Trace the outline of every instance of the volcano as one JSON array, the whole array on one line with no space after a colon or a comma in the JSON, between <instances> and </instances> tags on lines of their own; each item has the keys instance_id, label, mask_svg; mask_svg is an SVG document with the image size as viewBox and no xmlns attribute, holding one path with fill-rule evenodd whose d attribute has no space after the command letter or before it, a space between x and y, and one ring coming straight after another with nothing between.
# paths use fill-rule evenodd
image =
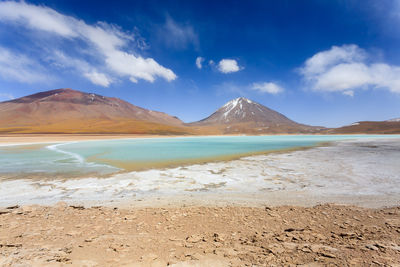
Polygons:
<instances>
[{"instance_id":1,"label":"volcano","mask_svg":"<svg viewBox=\"0 0 400 267\"><path fill-rule=\"evenodd\" d=\"M256 102L243 97L239 97L228 102L207 118L191 124L193 126L218 129L225 134L243 133L250 134L275 133L309 133L316 132L322 129L322 127L316 127L300 124L288 118L282 114Z\"/></svg>"}]
</instances>

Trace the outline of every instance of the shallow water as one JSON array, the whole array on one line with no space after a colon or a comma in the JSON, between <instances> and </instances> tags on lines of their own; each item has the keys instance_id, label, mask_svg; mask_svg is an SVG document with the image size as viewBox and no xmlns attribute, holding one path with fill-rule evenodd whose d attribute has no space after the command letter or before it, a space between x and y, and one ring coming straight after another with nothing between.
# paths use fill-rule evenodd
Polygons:
<instances>
[{"instance_id":1,"label":"shallow water","mask_svg":"<svg viewBox=\"0 0 400 267\"><path fill-rule=\"evenodd\" d=\"M121 171L131 171L137 169L146 169L176 165L177 166L188 163L202 162L254 154L271 151L311 146L324 142L348 139L391 138L400 136L373 135L289 135L287 136L243 136L195 137L132 139L71 142L46 145L25 145L0 147L0 177L7 178L62 177L66 178L70 177L95 176L107 175Z\"/></svg>"},{"instance_id":2,"label":"shallow water","mask_svg":"<svg viewBox=\"0 0 400 267\"><path fill-rule=\"evenodd\" d=\"M171 168L127 172L114 174L107 178L99 178L97 174L78 179L16 179L0 180L0 206L31 204L50 204L62 201L73 203L101 205L114 205L118 203L137 205L141 203L152 207L156 203L167 205L174 203L213 204L218 203L229 205L236 203L242 205L265 205L265 203L276 205L314 205L320 203L331 202L375 207L400 205L400 138L359 138L334 142L330 145L322 145L311 149L244 157L236 160L196 164Z\"/></svg>"}]
</instances>

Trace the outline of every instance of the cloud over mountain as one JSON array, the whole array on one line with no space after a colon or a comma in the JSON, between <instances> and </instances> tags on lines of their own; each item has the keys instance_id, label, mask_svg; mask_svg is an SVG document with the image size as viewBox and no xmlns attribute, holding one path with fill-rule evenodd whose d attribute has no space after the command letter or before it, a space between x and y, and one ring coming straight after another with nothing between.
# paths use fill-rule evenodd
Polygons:
<instances>
[{"instance_id":1,"label":"cloud over mountain","mask_svg":"<svg viewBox=\"0 0 400 267\"><path fill-rule=\"evenodd\" d=\"M271 82L264 82L260 83L254 83L251 85L251 89L258 91L262 93L277 94L284 92L284 90L282 87L275 83Z\"/></svg>"}]
</instances>

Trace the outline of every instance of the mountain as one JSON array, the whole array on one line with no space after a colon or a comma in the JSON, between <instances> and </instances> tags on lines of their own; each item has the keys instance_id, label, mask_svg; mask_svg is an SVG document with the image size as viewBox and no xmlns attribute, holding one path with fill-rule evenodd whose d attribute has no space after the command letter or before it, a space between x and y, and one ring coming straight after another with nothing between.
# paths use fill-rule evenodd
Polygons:
<instances>
[{"instance_id":1,"label":"mountain","mask_svg":"<svg viewBox=\"0 0 400 267\"><path fill-rule=\"evenodd\" d=\"M118 98L108 97L90 93L86 93L70 89L57 89L49 91L42 92L16 99L0 103L0 132L16 132L23 133L27 132L70 133L179 133L185 133L187 130L179 119L162 112L148 110L131 104Z\"/></svg>"},{"instance_id":2,"label":"mountain","mask_svg":"<svg viewBox=\"0 0 400 267\"><path fill-rule=\"evenodd\" d=\"M332 134L400 134L400 118L396 118L398 119L394 119L383 121L366 121L356 122L350 125L345 126L338 128L330 129L325 133Z\"/></svg>"},{"instance_id":3,"label":"mountain","mask_svg":"<svg viewBox=\"0 0 400 267\"><path fill-rule=\"evenodd\" d=\"M260 104L245 98L241 97L230 101L224 105L211 115L203 120L189 124L192 126L200 128L217 129L222 133L246 133L250 134L273 133L306 133L317 132L323 128L321 127L313 127L297 123L289 119L285 116Z\"/></svg>"},{"instance_id":4,"label":"mountain","mask_svg":"<svg viewBox=\"0 0 400 267\"><path fill-rule=\"evenodd\" d=\"M282 134L291 133L352 134L364 133L379 134L400 134L400 118L383 121L369 121L357 122L350 125L331 129L300 124L275 111L248 99L241 97L230 101L208 117L200 121L191 123L184 123L177 118L162 112L154 111L133 105L118 98L101 96L97 94L82 92L70 89L55 89L0 103L0 133L76 133L99 134L215 134Z\"/></svg>"}]
</instances>

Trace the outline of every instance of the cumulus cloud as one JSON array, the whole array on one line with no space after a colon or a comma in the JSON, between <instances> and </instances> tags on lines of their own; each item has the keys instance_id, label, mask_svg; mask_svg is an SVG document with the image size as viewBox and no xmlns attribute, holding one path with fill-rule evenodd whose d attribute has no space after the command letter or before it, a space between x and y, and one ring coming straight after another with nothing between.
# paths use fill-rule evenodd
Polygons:
<instances>
[{"instance_id":1,"label":"cumulus cloud","mask_svg":"<svg viewBox=\"0 0 400 267\"><path fill-rule=\"evenodd\" d=\"M312 89L316 91L333 92L341 92L346 95L353 96L355 90L359 89L378 88L384 88L396 93L400 93L400 67L384 63L370 62L368 53L364 50L353 44L353 45L334 46L329 50L320 52L307 59L300 71L306 81L311 85Z\"/></svg>"},{"instance_id":2,"label":"cumulus cloud","mask_svg":"<svg viewBox=\"0 0 400 267\"><path fill-rule=\"evenodd\" d=\"M284 92L284 89L280 86L275 83L271 82L264 82L260 83L254 83L251 85L251 89L258 91L262 93L277 94Z\"/></svg>"},{"instance_id":3,"label":"cumulus cloud","mask_svg":"<svg viewBox=\"0 0 400 267\"><path fill-rule=\"evenodd\" d=\"M86 71L81 74L95 84L103 86L107 86L114 80L108 76L115 76L126 77L135 82L141 79L152 82L158 77L163 78L168 81L172 81L177 77L173 71L162 66L151 58L146 58L128 51L127 48L135 38L122 31L116 26L101 22L91 25L73 17L64 15L50 8L30 4L23 2L6 1L0 3L0 22L6 23L10 23L40 32L48 33L79 43L84 43L91 51L90 55L97 61L101 62L103 67L100 72L94 64L90 64L84 59L70 56L66 59L72 59L72 63L66 64L65 59L59 66L66 65L71 68L77 66L76 61L84 62ZM76 71L81 71L83 67L78 67ZM53 59L58 57L56 54Z\"/></svg>"},{"instance_id":4,"label":"cumulus cloud","mask_svg":"<svg viewBox=\"0 0 400 267\"><path fill-rule=\"evenodd\" d=\"M198 69L202 69L202 63L203 63L205 59L202 57L197 57L196 60L196 65Z\"/></svg>"},{"instance_id":5,"label":"cumulus cloud","mask_svg":"<svg viewBox=\"0 0 400 267\"><path fill-rule=\"evenodd\" d=\"M222 59L218 64L218 68L220 72L225 73L231 73L236 72L240 70L240 68L236 60L232 59Z\"/></svg>"}]
</instances>

